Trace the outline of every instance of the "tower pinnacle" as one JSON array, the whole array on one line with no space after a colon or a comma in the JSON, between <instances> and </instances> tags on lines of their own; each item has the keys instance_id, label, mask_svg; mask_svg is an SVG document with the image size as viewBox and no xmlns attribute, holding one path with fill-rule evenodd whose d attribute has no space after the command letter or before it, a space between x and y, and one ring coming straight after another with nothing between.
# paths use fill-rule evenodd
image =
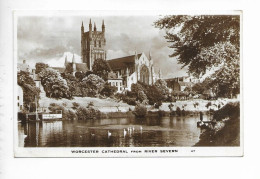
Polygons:
<instances>
[{"instance_id":1,"label":"tower pinnacle","mask_svg":"<svg viewBox=\"0 0 260 179\"><path fill-rule=\"evenodd\" d=\"M103 21L102 19L102 31L104 34L105 30L104 19Z\"/></svg>"},{"instance_id":2,"label":"tower pinnacle","mask_svg":"<svg viewBox=\"0 0 260 179\"><path fill-rule=\"evenodd\" d=\"M94 31L98 30L96 28L96 24L94 22Z\"/></svg>"}]
</instances>

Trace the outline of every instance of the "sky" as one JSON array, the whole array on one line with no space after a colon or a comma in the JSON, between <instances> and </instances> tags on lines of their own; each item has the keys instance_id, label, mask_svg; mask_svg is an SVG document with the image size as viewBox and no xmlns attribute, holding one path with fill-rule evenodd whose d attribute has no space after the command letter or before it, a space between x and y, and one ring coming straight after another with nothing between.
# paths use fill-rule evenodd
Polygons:
<instances>
[{"instance_id":1,"label":"sky","mask_svg":"<svg viewBox=\"0 0 260 179\"><path fill-rule=\"evenodd\" d=\"M30 66L34 67L36 62L42 62L54 67L60 67L64 65L65 56L67 56L69 61L71 61L73 53L77 63L81 63L81 58L80 54L81 50L81 25L83 20L85 32L89 30L88 25L91 17L93 29L95 21L98 31L101 31L102 20L104 19L106 30L106 40L107 60L130 55L134 55L135 50L139 53L143 52L148 56L150 49L152 56L156 72L161 68L163 78L168 78L182 76L186 76L186 69L181 69L181 65L177 63L177 59L168 57L174 50L168 47L170 45L164 37L165 35L165 31L154 27L153 24L161 16L90 16L92 17L84 16L19 16L17 23L17 33L18 63L21 63L24 59Z\"/></svg>"}]
</instances>

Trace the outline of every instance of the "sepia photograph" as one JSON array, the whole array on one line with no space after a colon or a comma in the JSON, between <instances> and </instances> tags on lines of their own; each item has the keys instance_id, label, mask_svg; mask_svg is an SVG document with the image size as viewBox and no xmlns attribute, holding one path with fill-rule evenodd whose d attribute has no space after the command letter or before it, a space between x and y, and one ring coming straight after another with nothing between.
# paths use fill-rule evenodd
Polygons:
<instances>
[{"instance_id":1,"label":"sepia photograph","mask_svg":"<svg viewBox=\"0 0 260 179\"><path fill-rule=\"evenodd\" d=\"M176 13L158 14L117 14L101 12L77 14L73 13L29 14L17 12L14 17L14 79L15 118L14 125L15 157L23 157L66 156L71 157L73 153L87 153L86 157L109 157L109 152L118 157L131 156L138 157L155 156L193 156L202 155L199 150L208 151L205 155L214 156L242 156L243 152L242 111L240 102L242 97L241 69L241 25L242 11L232 11L228 13L204 14L180 14ZM224 154L225 149L230 149L231 153ZM233 148L237 152L232 153Z\"/></svg>"}]
</instances>

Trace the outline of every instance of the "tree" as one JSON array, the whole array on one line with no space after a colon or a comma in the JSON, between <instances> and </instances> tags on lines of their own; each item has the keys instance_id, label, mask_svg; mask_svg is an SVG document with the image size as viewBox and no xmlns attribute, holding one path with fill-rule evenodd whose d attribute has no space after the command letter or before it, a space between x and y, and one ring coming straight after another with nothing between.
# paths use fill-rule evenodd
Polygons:
<instances>
[{"instance_id":1,"label":"tree","mask_svg":"<svg viewBox=\"0 0 260 179\"><path fill-rule=\"evenodd\" d=\"M147 101L147 97L145 93L145 88L146 86L142 83L138 82L140 83L132 84L131 86L131 90L132 94L136 97L136 100L142 102L142 103L146 103Z\"/></svg>"},{"instance_id":2,"label":"tree","mask_svg":"<svg viewBox=\"0 0 260 179\"><path fill-rule=\"evenodd\" d=\"M149 101L149 104L152 105L157 104L157 107L159 104L159 107L162 103L160 102L162 102L164 97L161 91L162 90L160 90L154 85L150 86L146 89L146 94Z\"/></svg>"},{"instance_id":3,"label":"tree","mask_svg":"<svg viewBox=\"0 0 260 179\"><path fill-rule=\"evenodd\" d=\"M80 82L85 76L85 73L81 72L77 72L76 71L75 76Z\"/></svg>"},{"instance_id":4,"label":"tree","mask_svg":"<svg viewBox=\"0 0 260 179\"><path fill-rule=\"evenodd\" d=\"M165 101L169 96L170 95L169 88L168 89L166 81L162 79L158 79L155 83L154 85L160 90L163 96L163 100Z\"/></svg>"},{"instance_id":5,"label":"tree","mask_svg":"<svg viewBox=\"0 0 260 179\"><path fill-rule=\"evenodd\" d=\"M103 80L107 81L108 77L108 73L112 70L111 69L107 61L103 59L96 59L94 62L93 67L92 65L93 73L95 74L102 78Z\"/></svg>"},{"instance_id":6,"label":"tree","mask_svg":"<svg viewBox=\"0 0 260 179\"><path fill-rule=\"evenodd\" d=\"M116 91L117 91L117 87L113 86L112 87L109 83L105 83L104 87L101 92L101 95L107 96L108 97L113 96Z\"/></svg>"},{"instance_id":7,"label":"tree","mask_svg":"<svg viewBox=\"0 0 260 179\"><path fill-rule=\"evenodd\" d=\"M49 67L48 64L43 63L39 62L40 63L36 63L35 67L36 69L35 73L37 74L41 72L43 70Z\"/></svg>"},{"instance_id":8,"label":"tree","mask_svg":"<svg viewBox=\"0 0 260 179\"><path fill-rule=\"evenodd\" d=\"M100 93L104 87L105 83L105 81L101 78L98 76L94 74L92 74L88 76L83 79L81 83L82 92L83 96L91 96L93 97Z\"/></svg>"},{"instance_id":9,"label":"tree","mask_svg":"<svg viewBox=\"0 0 260 179\"><path fill-rule=\"evenodd\" d=\"M73 96L81 96L81 94L82 96L80 87L79 82L81 80L77 79L74 75L68 73L64 73L63 75L62 73L62 77L66 80L67 84L67 85L69 88L69 90Z\"/></svg>"},{"instance_id":10,"label":"tree","mask_svg":"<svg viewBox=\"0 0 260 179\"><path fill-rule=\"evenodd\" d=\"M223 81L230 89L228 93L238 92L240 80L239 77L239 67L240 61L239 57L240 53L240 16L236 15L221 15L215 16L211 15L189 16L180 15L178 16L166 16L155 22L155 26L162 29L166 29L166 35L165 37L171 44L170 48L174 48L174 52L169 57L177 57L179 63L184 65L183 67L187 66L189 73L196 77L200 77L205 74L208 70L212 70L216 72L212 76L212 81L218 86L223 85ZM235 75L231 79L230 75Z\"/></svg>"},{"instance_id":11,"label":"tree","mask_svg":"<svg viewBox=\"0 0 260 179\"><path fill-rule=\"evenodd\" d=\"M67 84L67 81L61 77L60 73L55 70L51 69L52 68L47 68L39 73L39 75L41 78L41 82L44 88L47 97L56 98L69 98L69 100L72 96L71 93Z\"/></svg>"},{"instance_id":12,"label":"tree","mask_svg":"<svg viewBox=\"0 0 260 179\"><path fill-rule=\"evenodd\" d=\"M35 99L37 100L37 104L38 103L40 96L39 97L40 91L40 90L36 85L33 79L31 78L29 73L24 71L20 71L17 75L17 81L18 85L22 87L23 91L23 104L26 110L29 110L30 107L37 106L33 103L35 103ZM34 104L33 106L31 105Z\"/></svg>"},{"instance_id":13,"label":"tree","mask_svg":"<svg viewBox=\"0 0 260 179\"><path fill-rule=\"evenodd\" d=\"M147 109L145 105L138 103L135 107L134 112L133 110L134 115L138 118L145 118L146 117L148 112L147 113Z\"/></svg>"}]
</instances>

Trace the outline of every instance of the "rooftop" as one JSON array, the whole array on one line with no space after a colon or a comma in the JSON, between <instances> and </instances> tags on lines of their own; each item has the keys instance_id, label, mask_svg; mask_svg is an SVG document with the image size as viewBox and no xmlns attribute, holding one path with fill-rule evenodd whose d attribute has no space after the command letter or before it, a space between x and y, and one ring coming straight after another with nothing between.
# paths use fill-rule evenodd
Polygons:
<instances>
[{"instance_id":1,"label":"rooftop","mask_svg":"<svg viewBox=\"0 0 260 179\"><path fill-rule=\"evenodd\" d=\"M125 68L129 66L134 64L135 62L135 55L130 55L132 56L128 56L114 59L108 60L107 61L109 64L112 70ZM139 59L142 54L143 53L141 53L136 55L138 56Z\"/></svg>"}]
</instances>

